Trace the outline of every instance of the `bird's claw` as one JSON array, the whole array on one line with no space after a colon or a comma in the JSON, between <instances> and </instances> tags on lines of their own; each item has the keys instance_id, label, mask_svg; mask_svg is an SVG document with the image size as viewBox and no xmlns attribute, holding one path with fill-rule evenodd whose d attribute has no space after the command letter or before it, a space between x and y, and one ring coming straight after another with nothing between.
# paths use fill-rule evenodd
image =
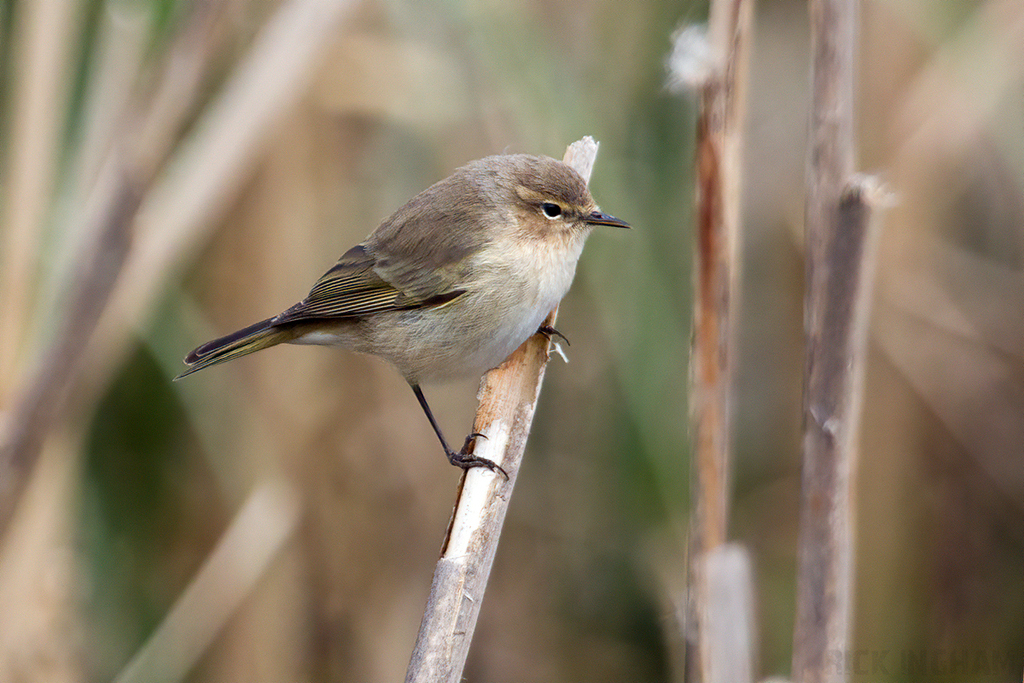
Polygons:
<instances>
[{"instance_id":1,"label":"bird's claw","mask_svg":"<svg viewBox=\"0 0 1024 683\"><path fill-rule=\"evenodd\" d=\"M465 470L480 467L484 467L494 472L501 474L507 481L509 478L507 472L500 466L491 460L486 458L480 457L471 452L470 448L478 437L486 439L486 435L479 433L472 433L467 436L461 451L457 452L447 450L447 456L450 463Z\"/></svg>"},{"instance_id":2,"label":"bird's claw","mask_svg":"<svg viewBox=\"0 0 1024 683\"><path fill-rule=\"evenodd\" d=\"M542 325L537 332L546 337L549 341L553 340L553 337L557 337L564 341L568 347L572 345L566 337L551 325Z\"/></svg>"}]
</instances>

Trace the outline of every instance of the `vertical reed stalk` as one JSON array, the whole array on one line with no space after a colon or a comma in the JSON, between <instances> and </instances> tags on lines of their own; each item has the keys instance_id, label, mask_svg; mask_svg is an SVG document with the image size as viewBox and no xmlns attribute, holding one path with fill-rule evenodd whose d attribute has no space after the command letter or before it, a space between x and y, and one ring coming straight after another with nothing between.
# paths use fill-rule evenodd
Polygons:
<instances>
[{"instance_id":1,"label":"vertical reed stalk","mask_svg":"<svg viewBox=\"0 0 1024 683\"><path fill-rule=\"evenodd\" d=\"M803 464L793 665L793 680L803 683L846 680L841 657L848 652L852 617L854 490L857 433L859 425L874 261L870 182L855 175L854 105L858 2L854 0L811 0L812 82L809 154L807 167L805 328L807 332L804 407Z\"/></svg>"},{"instance_id":2,"label":"vertical reed stalk","mask_svg":"<svg viewBox=\"0 0 1024 683\"><path fill-rule=\"evenodd\" d=\"M748 46L753 2L742 0L716 0L711 6L708 35L711 60L709 73L699 86L699 116L697 124L697 211L690 405L694 470L694 514L691 556L692 656L702 682L718 681L729 668L713 655L732 651L722 643L711 642L719 631L713 628L711 588L715 580L705 569L718 565L704 561L727 540L731 471L731 445L732 383L735 354L735 320L739 302L738 289L740 265L741 161L745 56ZM742 650L750 653L749 642Z\"/></svg>"}]
</instances>

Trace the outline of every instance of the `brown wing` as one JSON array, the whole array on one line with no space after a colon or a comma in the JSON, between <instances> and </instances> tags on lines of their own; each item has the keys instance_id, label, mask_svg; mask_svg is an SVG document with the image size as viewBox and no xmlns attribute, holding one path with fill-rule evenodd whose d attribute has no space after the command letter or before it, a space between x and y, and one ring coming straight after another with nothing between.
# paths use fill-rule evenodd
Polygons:
<instances>
[{"instance_id":1,"label":"brown wing","mask_svg":"<svg viewBox=\"0 0 1024 683\"><path fill-rule=\"evenodd\" d=\"M468 258L487 243L487 221L509 222L513 218L500 208L501 188L494 173L477 162L464 167L414 197L380 225L363 243L347 252L314 286L306 298L274 319L274 324L321 318L358 317L378 312L434 306L450 301L466 291Z\"/></svg>"},{"instance_id":2,"label":"brown wing","mask_svg":"<svg viewBox=\"0 0 1024 683\"><path fill-rule=\"evenodd\" d=\"M487 222L512 220L494 204L499 199L494 179L470 164L418 194L382 223L364 243L375 259L374 271L384 280L412 297L427 300L460 287L467 279L468 258L484 246L488 238L485 226Z\"/></svg>"},{"instance_id":3,"label":"brown wing","mask_svg":"<svg viewBox=\"0 0 1024 683\"><path fill-rule=\"evenodd\" d=\"M360 245L346 252L335 266L319 279L305 299L274 318L271 324L275 325L306 320L333 318L354 318L385 311L410 309L438 305L454 299L466 291L439 283L437 288L419 288L418 292L403 291L382 278L375 270L377 261L364 246Z\"/></svg>"}]
</instances>

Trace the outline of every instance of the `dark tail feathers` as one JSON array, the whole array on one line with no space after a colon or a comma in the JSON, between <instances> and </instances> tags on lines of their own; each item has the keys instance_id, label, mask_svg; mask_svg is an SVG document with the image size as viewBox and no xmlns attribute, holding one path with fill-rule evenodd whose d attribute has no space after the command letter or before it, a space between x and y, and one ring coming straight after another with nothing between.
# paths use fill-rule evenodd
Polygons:
<instances>
[{"instance_id":1,"label":"dark tail feathers","mask_svg":"<svg viewBox=\"0 0 1024 683\"><path fill-rule=\"evenodd\" d=\"M176 381L188 375L207 367L234 359L292 339L294 336L289 327L276 327L272 325L272 317L202 345L187 355L183 362L190 367L173 379Z\"/></svg>"}]
</instances>

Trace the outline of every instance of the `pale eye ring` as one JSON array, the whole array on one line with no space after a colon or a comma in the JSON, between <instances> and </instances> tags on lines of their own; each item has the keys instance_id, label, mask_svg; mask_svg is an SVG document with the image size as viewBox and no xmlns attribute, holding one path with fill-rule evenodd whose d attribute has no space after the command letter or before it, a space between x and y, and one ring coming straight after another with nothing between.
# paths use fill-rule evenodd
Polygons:
<instances>
[{"instance_id":1,"label":"pale eye ring","mask_svg":"<svg viewBox=\"0 0 1024 683\"><path fill-rule=\"evenodd\" d=\"M556 219L562 215L562 209L558 204L551 202L545 202L541 204L541 209L546 218L551 219Z\"/></svg>"}]
</instances>

